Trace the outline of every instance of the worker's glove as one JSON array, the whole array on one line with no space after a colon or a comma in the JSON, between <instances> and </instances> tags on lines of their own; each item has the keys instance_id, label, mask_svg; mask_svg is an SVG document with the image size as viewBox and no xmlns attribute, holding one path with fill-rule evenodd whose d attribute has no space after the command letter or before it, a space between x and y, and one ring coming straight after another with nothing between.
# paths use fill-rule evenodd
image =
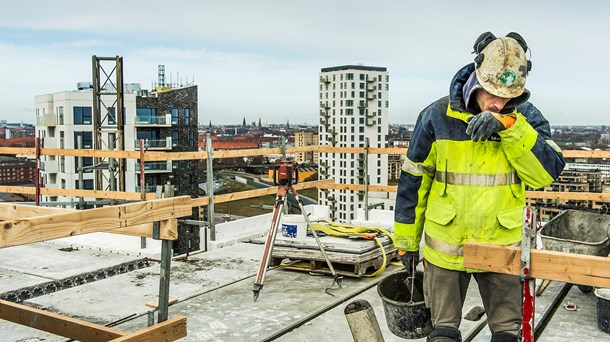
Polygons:
<instances>
[{"instance_id":1,"label":"worker's glove","mask_svg":"<svg viewBox=\"0 0 610 342\"><path fill-rule=\"evenodd\" d=\"M402 264L405 266L406 271L408 275L412 275L412 273L419 262L419 251L409 251L399 250L399 253Z\"/></svg>"},{"instance_id":2,"label":"worker's glove","mask_svg":"<svg viewBox=\"0 0 610 342\"><path fill-rule=\"evenodd\" d=\"M487 141L493 134L508 128L515 122L515 118L511 116L486 111L470 117L468 120L469 123L466 130L466 134L470 135L472 140L476 142L479 141Z\"/></svg>"}]
</instances>

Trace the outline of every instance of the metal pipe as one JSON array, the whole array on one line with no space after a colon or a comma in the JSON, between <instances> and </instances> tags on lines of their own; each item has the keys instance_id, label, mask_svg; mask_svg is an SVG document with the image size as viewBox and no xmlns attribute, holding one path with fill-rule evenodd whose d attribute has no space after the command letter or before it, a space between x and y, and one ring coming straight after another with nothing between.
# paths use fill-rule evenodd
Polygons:
<instances>
[{"instance_id":1,"label":"metal pipe","mask_svg":"<svg viewBox=\"0 0 610 342\"><path fill-rule=\"evenodd\" d=\"M84 188L84 176L83 163L83 159L82 155L77 157L77 162L79 181L79 189L83 190ZM79 134L78 136L77 134L77 148L80 150L84 149L83 148L83 134ZM78 208L78 209L83 210L85 207L84 201L84 197L79 197Z\"/></svg>"},{"instance_id":2,"label":"metal pipe","mask_svg":"<svg viewBox=\"0 0 610 342\"><path fill-rule=\"evenodd\" d=\"M370 303L365 300L356 300L345 306L344 313L354 341L357 342L383 342L384 340L374 311Z\"/></svg>"},{"instance_id":3,"label":"metal pipe","mask_svg":"<svg viewBox=\"0 0 610 342\"><path fill-rule=\"evenodd\" d=\"M364 167L364 196L365 220L368 221L369 219L369 205L368 207L369 200L368 196L369 190L369 181L368 166L369 144L369 137L365 138L365 144Z\"/></svg>"},{"instance_id":4,"label":"metal pipe","mask_svg":"<svg viewBox=\"0 0 610 342\"><path fill-rule=\"evenodd\" d=\"M162 240L161 254L160 275L159 297L158 302L158 323L168 320L169 293L170 281L170 271L172 252L171 246L172 240Z\"/></svg>"},{"instance_id":5,"label":"metal pipe","mask_svg":"<svg viewBox=\"0 0 610 342\"><path fill-rule=\"evenodd\" d=\"M139 160L140 172L140 196L142 201L146 200L145 178L144 167L144 139L139 139L140 145L140 156ZM146 247L146 237L141 237L141 249L145 249Z\"/></svg>"},{"instance_id":6,"label":"metal pipe","mask_svg":"<svg viewBox=\"0 0 610 342\"><path fill-rule=\"evenodd\" d=\"M208 219L210 232L210 240L215 242L216 238L216 234L214 218L215 209L214 206L214 200L213 177L213 158L212 160L213 153L211 137L210 133L207 133L206 138L206 149L208 153L207 164L207 184L209 201L208 208Z\"/></svg>"},{"instance_id":7,"label":"metal pipe","mask_svg":"<svg viewBox=\"0 0 610 342\"><path fill-rule=\"evenodd\" d=\"M41 178L40 171L40 158L41 154L40 141L40 137L37 137L35 140L36 165L35 176L35 196L36 206L40 206L40 176Z\"/></svg>"}]
</instances>

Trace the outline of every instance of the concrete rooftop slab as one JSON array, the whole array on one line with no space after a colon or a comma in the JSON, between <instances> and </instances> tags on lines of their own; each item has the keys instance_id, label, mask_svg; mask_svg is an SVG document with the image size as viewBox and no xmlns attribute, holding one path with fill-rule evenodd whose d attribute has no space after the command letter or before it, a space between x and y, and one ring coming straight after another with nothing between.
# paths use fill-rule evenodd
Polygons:
<instances>
[{"instance_id":1,"label":"concrete rooftop slab","mask_svg":"<svg viewBox=\"0 0 610 342\"><path fill-rule=\"evenodd\" d=\"M343 311L352 300L363 299L371 302L386 341L398 341L402 339L393 335L387 327L382 302L376 291L376 284L382 278L344 278L343 288L332 291L336 298L323 292L332 282L331 276L315 276L308 273L275 268L268 271L264 287L257 302L253 302L252 286L263 248L261 244L242 243L191 256L187 262L172 261L170 297L179 301L168 309L170 316L187 315L188 336L183 341L256 341L263 340L294 341L353 341ZM115 328L134 332L147 326L147 314L151 309L144 304L157 298L159 283L159 265L141 269L30 299L25 303L96 323L105 324L129 318ZM119 263L130 257L101 251L86 251L60 252L57 245L33 244L19 248L0 249L0 277L23 272L22 279L33 277L32 281L64 276L114 263ZM594 294L582 292L574 286L565 298L577 304L579 311L567 311L561 306L538 341L579 341L610 340L610 335L598 330ZM66 339L4 321L0 321L1 341L64 341ZM538 320L563 284L554 281L537 300L536 316ZM481 304L475 281L471 282L464 310L464 315L473 307ZM464 337L480 323L463 320L461 328ZM472 341L489 341L491 334L485 327ZM398 271L401 267L389 266L382 276ZM60 265L63 270L47 270L44 265ZM39 260L23 260L29 256L41 257ZM7 282L5 289L14 286Z\"/></svg>"}]
</instances>

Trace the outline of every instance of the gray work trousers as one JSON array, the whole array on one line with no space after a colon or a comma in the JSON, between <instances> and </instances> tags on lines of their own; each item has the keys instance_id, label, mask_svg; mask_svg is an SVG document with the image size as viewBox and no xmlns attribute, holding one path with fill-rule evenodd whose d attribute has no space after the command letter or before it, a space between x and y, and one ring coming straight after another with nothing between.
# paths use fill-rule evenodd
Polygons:
<instances>
[{"instance_id":1,"label":"gray work trousers","mask_svg":"<svg viewBox=\"0 0 610 342\"><path fill-rule=\"evenodd\" d=\"M517 335L521 324L522 287L518 276L488 272L482 273L471 273L449 270L438 267L424 261L424 294L426 305L431 311L432 327L449 327L458 329L461 321L462 310L471 276L473 275L478 284L479 291L482 299L489 326L492 333L508 332Z\"/></svg>"}]
</instances>

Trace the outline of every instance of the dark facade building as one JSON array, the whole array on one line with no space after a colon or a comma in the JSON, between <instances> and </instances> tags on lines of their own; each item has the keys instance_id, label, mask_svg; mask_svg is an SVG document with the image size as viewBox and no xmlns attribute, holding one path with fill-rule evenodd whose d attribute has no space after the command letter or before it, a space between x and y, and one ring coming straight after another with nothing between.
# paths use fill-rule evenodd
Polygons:
<instances>
[{"instance_id":1,"label":"dark facade building","mask_svg":"<svg viewBox=\"0 0 610 342\"><path fill-rule=\"evenodd\" d=\"M0 184L34 184L35 170L36 165L35 162L16 158L2 158L0 161Z\"/></svg>"},{"instance_id":2,"label":"dark facade building","mask_svg":"<svg viewBox=\"0 0 610 342\"><path fill-rule=\"evenodd\" d=\"M179 88L175 88L136 98L136 122L149 122L154 124L137 126L136 131L136 139L147 139L149 149L160 149L172 152L186 152L198 150L198 138L197 85ZM171 161L171 170L167 169L165 162L145 162L145 184L149 187L168 184L174 185L175 196L187 195L196 198L198 189L197 162L192 160ZM199 227L179 224L179 239L175 241L173 247L175 254L183 254L187 252L200 249ZM192 219L196 219L198 214L194 208ZM171 122L167 123L167 113Z\"/></svg>"}]
</instances>

